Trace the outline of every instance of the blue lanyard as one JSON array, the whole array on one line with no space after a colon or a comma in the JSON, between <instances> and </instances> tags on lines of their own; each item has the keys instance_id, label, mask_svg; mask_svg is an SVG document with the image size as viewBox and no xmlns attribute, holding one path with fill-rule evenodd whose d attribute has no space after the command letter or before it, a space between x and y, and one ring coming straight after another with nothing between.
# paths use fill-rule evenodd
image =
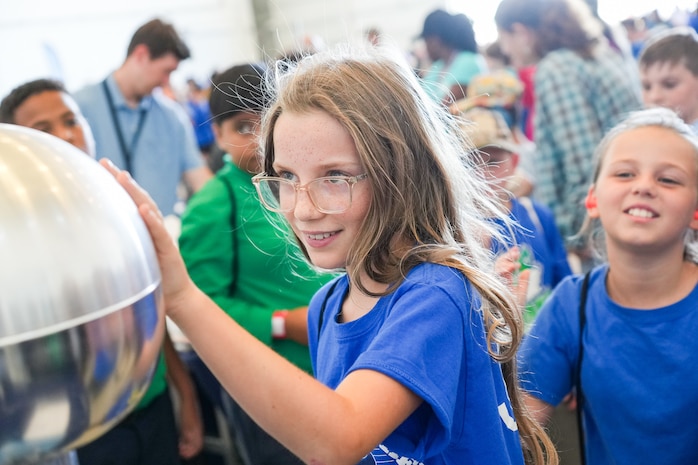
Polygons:
<instances>
[{"instance_id":1,"label":"blue lanyard","mask_svg":"<svg viewBox=\"0 0 698 465\"><path fill-rule=\"evenodd\" d=\"M112 119L113 126L115 130L125 164L124 168L133 176L133 154L143 128L147 111L145 108L141 108L137 125L133 138L129 148L126 144L124 136L116 110L112 95L109 89L106 78L102 83L102 84L108 103Z\"/></svg>"}]
</instances>

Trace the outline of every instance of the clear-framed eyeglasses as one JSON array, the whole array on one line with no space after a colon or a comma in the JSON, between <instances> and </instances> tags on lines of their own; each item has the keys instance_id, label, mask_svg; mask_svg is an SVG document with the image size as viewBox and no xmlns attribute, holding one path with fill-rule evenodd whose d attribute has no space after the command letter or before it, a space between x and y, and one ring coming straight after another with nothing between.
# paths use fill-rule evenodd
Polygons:
<instances>
[{"instance_id":1,"label":"clear-framed eyeglasses","mask_svg":"<svg viewBox=\"0 0 698 465\"><path fill-rule=\"evenodd\" d=\"M336 214L343 213L351 207L353 187L356 183L369 177L366 173L355 176L328 176L315 179L304 185L284 178L269 176L263 173L257 175L252 178L260 199L264 207L273 212L287 213L295 208L299 190L304 190L317 210L326 214Z\"/></svg>"}]
</instances>

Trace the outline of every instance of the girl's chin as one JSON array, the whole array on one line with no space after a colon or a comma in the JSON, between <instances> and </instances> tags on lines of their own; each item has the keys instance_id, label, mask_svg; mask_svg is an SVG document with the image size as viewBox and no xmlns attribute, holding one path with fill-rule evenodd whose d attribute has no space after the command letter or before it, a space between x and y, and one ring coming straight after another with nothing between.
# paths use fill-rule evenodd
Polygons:
<instances>
[{"instance_id":1,"label":"girl's chin","mask_svg":"<svg viewBox=\"0 0 698 465\"><path fill-rule=\"evenodd\" d=\"M309 255L310 260L313 265L314 266L321 269L330 271L335 270L340 270L345 268L346 262L345 260L340 260L337 258L327 256L323 254L314 253L310 252Z\"/></svg>"},{"instance_id":2,"label":"girl's chin","mask_svg":"<svg viewBox=\"0 0 698 465\"><path fill-rule=\"evenodd\" d=\"M345 267L344 263L334 262L325 261L321 260L316 261L311 259L311 263L316 267L323 270L330 271L339 270L343 270Z\"/></svg>"}]
</instances>

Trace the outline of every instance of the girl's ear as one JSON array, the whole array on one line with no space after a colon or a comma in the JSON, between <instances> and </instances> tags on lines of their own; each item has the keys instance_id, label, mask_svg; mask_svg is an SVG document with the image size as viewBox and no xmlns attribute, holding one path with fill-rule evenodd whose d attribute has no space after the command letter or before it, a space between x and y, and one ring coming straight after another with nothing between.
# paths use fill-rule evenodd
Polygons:
<instances>
[{"instance_id":1,"label":"girl's ear","mask_svg":"<svg viewBox=\"0 0 698 465\"><path fill-rule=\"evenodd\" d=\"M596 199L594 184L589 189L587 195L585 199L585 206L587 210L587 213L590 218L598 218L597 197Z\"/></svg>"}]
</instances>

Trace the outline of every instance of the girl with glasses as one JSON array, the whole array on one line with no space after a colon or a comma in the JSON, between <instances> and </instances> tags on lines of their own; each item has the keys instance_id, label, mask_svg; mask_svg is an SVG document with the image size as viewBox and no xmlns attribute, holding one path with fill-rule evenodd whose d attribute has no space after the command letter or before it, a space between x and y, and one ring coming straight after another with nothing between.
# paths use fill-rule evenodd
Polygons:
<instances>
[{"instance_id":1,"label":"girl with glasses","mask_svg":"<svg viewBox=\"0 0 698 465\"><path fill-rule=\"evenodd\" d=\"M286 362L228 318L189 280L177 251L165 233L155 205L127 175L110 168L137 203L157 245L169 313L234 399L264 428L308 464L394 464L557 463L555 449L541 428L525 411L517 383L514 355L522 335L521 313L505 283L495 275L488 242L499 239L489 218L506 216L493 201L485 182L465 158L456 122L427 95L399 53L375 48L364 51L325 52L306 57L293 67L278 67L274 94L261 122L261 150L264 156L264 175L256 179L264 205L280 214L306 258L318 268L345 272L318 291L308 309L309 344L315 379Z\"/></svg>"}]
</instances>

